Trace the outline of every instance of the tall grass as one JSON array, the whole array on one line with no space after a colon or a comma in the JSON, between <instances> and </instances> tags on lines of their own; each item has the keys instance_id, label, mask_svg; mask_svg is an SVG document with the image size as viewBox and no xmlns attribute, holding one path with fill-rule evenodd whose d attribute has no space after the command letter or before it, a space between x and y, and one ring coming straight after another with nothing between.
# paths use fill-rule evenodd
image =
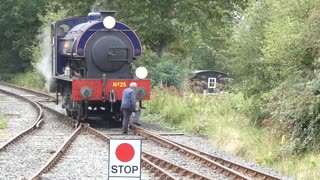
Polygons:
<instances>
[{"instance_id":1,"label":"tall grass","mask_svg":"<svg viewBox=\"0 0 320 180\"><path fill-rule=\"evenodd\" d=\"M152 91L152 100L145 104L146 109L142 118L146 121L150 121L172 129L194 133L207 135L211 143L217 147L234 154L268 167L276 169L289 176L297 177L300 179L320 179L320 174L319 170L320 164L320 157L319 152L307 153L298 157L286 153L282 146L288 140L284 137L279 137L272 128L255 126L250 119L245 116L246 110L251 107L252 102L245 99L241 93L237 94L222 92L211 95L207 95L187 93L180 93L174 89L170 88L161 89L157 88Z\"/></svg>"},{"instance_id":2,"label":"tall grass","mask_svg":"<svg viewBox=\"0 0 320 180\"><path fill-rule=\"evenodd\" d=\"M44 77L39 74L38 72L30 71L29 72L23 73L17 75L13 78L12 78L10 82L18 85L21 86L34 89L41 91L46 91L45 85L45 81Z\"/></svg>"}]
</instances>

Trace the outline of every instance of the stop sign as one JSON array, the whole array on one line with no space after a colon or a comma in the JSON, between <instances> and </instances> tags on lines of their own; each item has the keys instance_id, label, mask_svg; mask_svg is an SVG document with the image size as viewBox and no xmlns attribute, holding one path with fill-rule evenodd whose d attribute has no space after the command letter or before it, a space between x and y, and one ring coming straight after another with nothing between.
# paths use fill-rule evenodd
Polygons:
<instances>
[{"instance_id":1,"label":"stop sign","mask_svg":"<svg viewBox=\"0 0 320 180\"><path fill-rule=\"evenodd\" d=\"M110 140L109 153L109 171L108 176L110 180L115 179L121 179L125 178L136 179L140 179L141 175L141 140L131 140L123 139L119 140L114 139Z\"/></svg>"}]
</instances>

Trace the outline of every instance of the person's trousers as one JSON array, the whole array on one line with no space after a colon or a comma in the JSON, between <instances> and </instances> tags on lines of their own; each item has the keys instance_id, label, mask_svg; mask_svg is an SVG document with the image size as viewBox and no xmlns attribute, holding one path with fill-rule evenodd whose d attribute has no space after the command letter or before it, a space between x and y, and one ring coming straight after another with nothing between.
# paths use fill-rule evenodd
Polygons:
<instances>
[{"instance_id":1,"label":"person's trousers","mask_svg":"<svg viewBox=\"0 0 320 180\"><path fill-rule=\"evenodd\" d=\"M136 113L135 111L131 118L131 122L134 123L139 123L141 115L141 110L139 107L139 109Z\"/></svg>"},{"instance_id":2,"label":"person's trousers","mask_svg":"<svg viewBox=\"0 0 320 180\"><path fill-rule=\"evenodd\" d=\"M122 109L123 113L122 129L123 132L126 133L128 132L128 127L130 119L132 112L131 110L127 109Z\"/></svg>"}]
</instances>

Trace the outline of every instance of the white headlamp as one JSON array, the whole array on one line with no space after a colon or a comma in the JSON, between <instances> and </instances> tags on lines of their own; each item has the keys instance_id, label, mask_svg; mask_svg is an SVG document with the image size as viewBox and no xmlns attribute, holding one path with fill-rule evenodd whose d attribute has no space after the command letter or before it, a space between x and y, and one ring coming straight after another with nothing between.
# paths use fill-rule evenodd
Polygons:
<instances>
[{"instance_id":1,"label":"white headlamp","mask_svg":"<svg viewBox=\"0 0 320 180\"><path fill-rule=\"evenodd\" d=\"M140 79L145 79L147 77L148 73L147 69L145 67L141 66L142 67L138 67L135 72L136 73L136 77L138 77Z\"/></svg>"},{"instance_id":2,"label":"white headlamp","mask_svg":"<svg viewBox=\"0 0 320 180\"><path fill-rule=\"evenodd\" d=\"M114 17L110 16L106 16L108 17L105 17L103 21L103 25L108 29L110 29L114 28L115 24L116 26L116 21Z\"/></svg>"}]
</instances>

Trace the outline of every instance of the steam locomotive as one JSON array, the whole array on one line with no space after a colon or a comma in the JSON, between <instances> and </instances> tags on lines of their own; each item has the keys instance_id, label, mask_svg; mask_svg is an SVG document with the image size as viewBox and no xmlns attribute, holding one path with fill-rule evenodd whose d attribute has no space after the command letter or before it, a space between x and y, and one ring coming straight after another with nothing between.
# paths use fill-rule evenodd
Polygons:
<instances>
[{"instance_id":1,"label":"steam locomotive","mask_svg":"<svg viewBox=\"0 0 320 180\"><path fill-rule=\"evenodd\" d=\"M67 115L80 121L88 119L90 117L104 117L104 119L110 119L121 120L121 115L120 110L122 93L124 89L128 87L131 82L136 82L138 86L136 93L136 97L140 104L144 100L150 100L150 80L145 79L148 73L145 67L137 67L134 76L132 64L142 55L142 48L141 43L136 33L127 25L115 19L115 11L107 11L105 12L93 12L84 17L74 17L59 20L51 24L51 35L52 55L50 60L52 67L51 78L49 87L49 91L56 94L57 103L59 103L59 96L62 96L62 107L65 108Z\"/></svg>"}]
</instances>

